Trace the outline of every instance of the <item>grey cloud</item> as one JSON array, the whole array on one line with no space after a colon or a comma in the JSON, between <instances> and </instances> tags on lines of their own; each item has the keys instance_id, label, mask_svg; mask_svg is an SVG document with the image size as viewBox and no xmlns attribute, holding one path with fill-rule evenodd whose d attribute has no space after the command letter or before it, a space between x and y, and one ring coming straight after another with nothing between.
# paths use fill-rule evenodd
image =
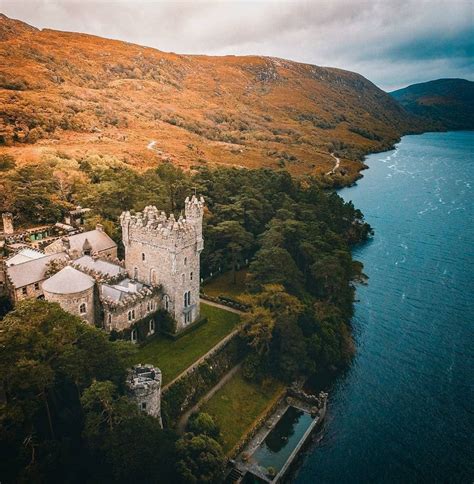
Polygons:
<instances>
[{"instance_id":1,"label":"grey cloud","mask_svg":"<svg viewBox=\"0 0 474 484\"><path fill-rule=\"evenodd\" d=\"M219 55L230 54L252 54L276 56L321 65L332 66L358 71L383 88L390 88L440 77L466 77L472 79L474 74L473 55L474 24L473 3L469 0L382 0L360 1L347 0L289 1L192 1L108 0L0 0L0 11L36 26L83 32L124 40L179 53Z\"/></svg>"}]
</instances>

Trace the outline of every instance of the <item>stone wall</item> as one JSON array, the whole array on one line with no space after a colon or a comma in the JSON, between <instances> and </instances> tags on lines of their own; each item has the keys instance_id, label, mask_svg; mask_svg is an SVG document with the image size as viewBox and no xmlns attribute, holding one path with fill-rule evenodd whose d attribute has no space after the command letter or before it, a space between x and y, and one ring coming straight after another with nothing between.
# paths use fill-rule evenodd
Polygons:
<instances>
[{"instance_id":1,"label":"stone wall","mask_svg":"<svg viewBox=\"0 0 474 484\"><path fill-rule=\"evenodd\" d=\"M126 268L131 278L150 285L160 284L163 289L163 307L172 314L177 323L177 330L180 331L198 319L200 315L199 306L200 278L200 254L203 248L202 229L203 203L193 197L194 202L187 200L186 205L190 220L180 218L176 221L173 215L167 216L163 212L159 213L156 207L146 207L143 212L132 215L128 212L124 212L121 217L122 235L125 251L125 258Z\"/></svg>"},{"instance_id":2,"label":"stone wall","mask_svg":"<svg viewBox=\"0 0 474 484\"><path fill-rule=\"evenodd\" d=\"M22 300L35 298L36 299L43 296L42 283L43 281L18 288L14 288L7 280L8 291L9 289L10 298L14 304ZM26 290L26 295L23 291L24 287Z\"/></svg>"},{"instance_id":3,"label":"stone wall","mask_svg":"<svg viewBox=\"0 0 474 484\"><path fill-rule=\"evenodd\" d=\"M180 416L198 402L200 398L204 395L232 368L243 359L248 347L242 341L237 333L233 338L229 339L226 343L215 352L210 354L205 360L188 373L171 385L166 387L163 392L162 403L163 417L167 426L172 427L176 424Z\"/></svg>"},{"instance_id":4,"label":"stone wall","mask_svg":"<svg viewBox=\"0 0 474 484\"><path fill-rule=\"evenodd\" d=\"M72 314L79 316L82 320L87 321L91 326L95 324L96 303L94 295L94 286L81 292L70 294L59 294L44 292L45 299L51 302L57 302L66 311ZM86 304L86 313L80 313L80 307L82 304Z\"/></svg>"},{"instance_id":5,"label":"stone wall","mask_svg":"<svg viewBox=\"0 0 474 484\"><path fill-rule=\"evenodd\" d=\"M157 310L162 306L160 294L156 294L138 300L133 304L128 304L122 307L111 308L104 304L104 328L108 331L114 331L121 332L131 327L135 322L148 317L152 317ZM130 320L128 316L131 311L134 311L134 317Z\"/></svg>"},{"instance_id":6,"label":"stone wall","mask_svg":"<svg viewBox=\"0 0 474 484\"><path fill-rule=\"evenodd\" d=\"M161 413L161 386L162 378L161 371L151 365L137 365L129 370L127 378L127 385L130 397L137 405L140 410L158 419L162 426Z\"/></svg>"}]
</instances>

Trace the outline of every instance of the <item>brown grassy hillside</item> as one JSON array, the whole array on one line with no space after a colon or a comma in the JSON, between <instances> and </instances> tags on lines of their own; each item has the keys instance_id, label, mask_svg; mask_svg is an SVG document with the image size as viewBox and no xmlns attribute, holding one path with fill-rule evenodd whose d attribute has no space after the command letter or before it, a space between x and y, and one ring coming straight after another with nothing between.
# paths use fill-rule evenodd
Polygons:
<instances>
[{"instance_id":1,"label":"brown grassy hillside","mask_svg":"<svg viewBox=\"0 0 474 484\"><path fill-rule=\"evenodd\" d=\"M358 161L364 153L386 147L406 131L416 129L412 119L391 97L358 74L333 68L325 68L273 58L252 56L240 57L233 56L219 57L180 55L118 41L82 34L38 29L0 15L0 151L14 156L19 163L34 161L58 150L76 158L89 154L113 155L138 168L153 166L160 160L167 160L186 168L202 164L286 168L295 174L327 172L335 163L329 153L334 152L342 157L341 167L353 176L362 164Z\"/></svg>"}]
</instances>

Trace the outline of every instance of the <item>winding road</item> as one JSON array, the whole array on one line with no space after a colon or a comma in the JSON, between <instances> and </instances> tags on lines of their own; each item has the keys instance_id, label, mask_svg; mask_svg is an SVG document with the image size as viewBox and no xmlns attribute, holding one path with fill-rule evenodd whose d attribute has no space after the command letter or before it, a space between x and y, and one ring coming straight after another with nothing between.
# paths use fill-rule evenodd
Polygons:
<instances>
[{"instance_id":1,"label":"winding road","mask_svg":"<svg viewBox=\"0 0 474 484\"><path fill-rule=\"evenodd\" d=\"M335 160L335 164L333 168L325 174L328 175L333 175L338 168L339 168L340 164L340 158L336 157L334 154L330 153L330 154Z\"/></svg>"}]
</instances>

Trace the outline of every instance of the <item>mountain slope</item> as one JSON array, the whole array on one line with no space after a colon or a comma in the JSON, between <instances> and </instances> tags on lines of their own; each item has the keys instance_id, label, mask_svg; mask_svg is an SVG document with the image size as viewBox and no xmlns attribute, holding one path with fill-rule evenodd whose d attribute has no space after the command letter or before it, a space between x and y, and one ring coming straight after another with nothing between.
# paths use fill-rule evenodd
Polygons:
<instances>
[{"instance_id":1,"label":"mountain slope","mask_svg":"<svg viewBox=\"0 0 474 484\"><path fill-rule=\"evenodd\" d=\"M412 85L405 88L390 93L394 98L404 106L406 110L418 116L422 116L431 122L436 129L474 129L474 82L462 79L439 79L432 81Z\"/></svg>"},{"instance_id":2,"label":"mountain slope","mask_svg":"<svg viewBox=\"0 0 474 484\"><path fill-rule=\"evenodd\" d=\"M20 162L34 161L57 149L75 158L94 153L112 155L138 168L148 167L162 160L169 160L183 167L206 164L280 168L284 167L294 174L327 172L335 165L331 152L341 157L341 169L354 178L363 164L359 161L364 153L389 147L402 133L421 130L419 123L402 109L394 99L359 74L332 68L325 68L274 58L251 56L229 56L221 57L178 55L132 44L83 34L38 29L0 15L0 145Z\"/></svg>"}]
</instances>

